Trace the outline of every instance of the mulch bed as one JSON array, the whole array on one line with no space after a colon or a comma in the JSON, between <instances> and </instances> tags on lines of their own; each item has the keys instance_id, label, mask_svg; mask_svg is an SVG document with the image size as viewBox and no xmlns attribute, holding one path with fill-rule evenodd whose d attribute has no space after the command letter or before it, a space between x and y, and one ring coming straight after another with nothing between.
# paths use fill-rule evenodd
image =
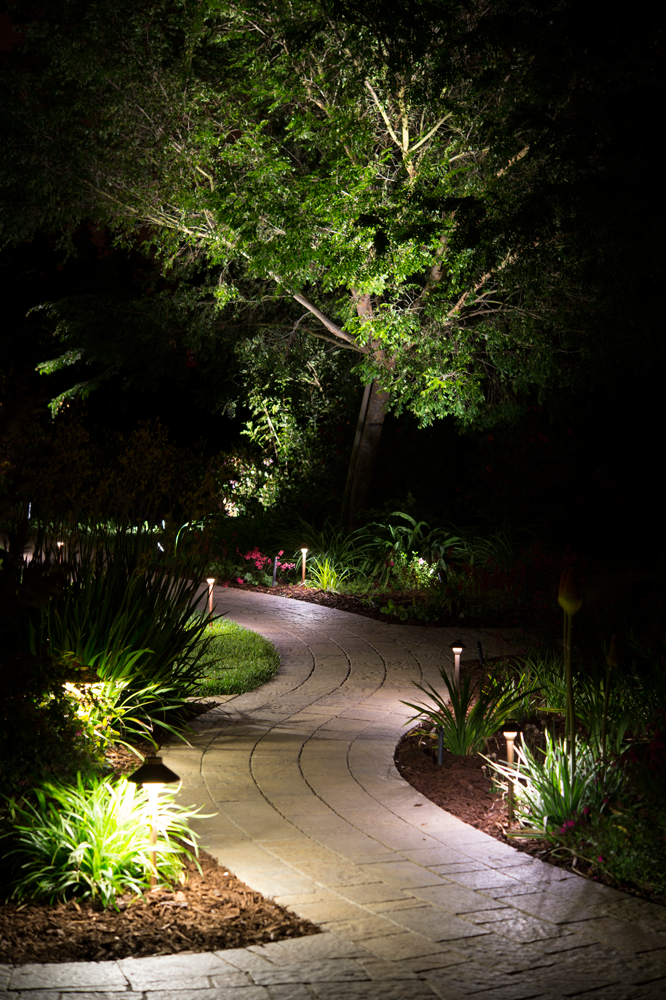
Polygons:
<instances>
[{"instance_id":1,"label":"mulch bed","mask_svg":"<svg viewBox=\"0 0 666 1000\"><path fill-rule=\"evenodd\" d=\"M140 897L128 895L118 899L119 910L107 909L89 902L71 902L53 905L34 903L21 906L9 903L0 906L0 963L12 964L110 960L131 957L151 956L186 951L200 952L242 947L318 933L320 929L253 891L204 852L200 852L201 875L192 862L187 865L187 882L172 891L155 889Z\"/></svg>"}]
</instances>

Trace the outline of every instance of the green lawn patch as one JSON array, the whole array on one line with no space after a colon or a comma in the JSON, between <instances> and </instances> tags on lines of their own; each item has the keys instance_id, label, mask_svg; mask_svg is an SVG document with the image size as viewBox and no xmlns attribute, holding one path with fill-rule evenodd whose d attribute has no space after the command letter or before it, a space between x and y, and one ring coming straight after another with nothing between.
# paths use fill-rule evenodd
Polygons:
<instances>
[{"instance_id":1,"label":"green lawn patch","mask_svg":"<svg viewBox=\"0 0 666 1000\"><path fill-rule=\"evenodd\" d=\"M226 619L222 619L213 623L206 633L214 637L205 660L205 672L199 687L199 695L240 694L256 688L274 676L278 669L280 660L278 652L272 644L262 636Z\"/></svg>"}]
</instances>

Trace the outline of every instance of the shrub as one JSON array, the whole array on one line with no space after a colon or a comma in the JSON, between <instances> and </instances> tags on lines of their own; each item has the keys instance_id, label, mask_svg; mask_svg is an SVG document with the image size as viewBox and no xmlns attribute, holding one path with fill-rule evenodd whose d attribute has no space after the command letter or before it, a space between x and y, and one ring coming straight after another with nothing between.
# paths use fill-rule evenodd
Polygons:
<instances>
[{"instance_id":1,"label":"shrub","mask_svg":"<svg viewBox=\"0 0 666 1000\"><path fill-rule=\"evenodd\" d=\"M75 787L53 782L34 789L34 800L6 800L9 829L2 837L11 843L6 855L13 872L11 898L18 900L43 899L51 903L71 898L98 899L106 907L114 904L116 896L129 890L139 894L150 886L150 853L155 850L157 878L164 883L171 884L182 878L184 857L191 858L197 854L196 835L189 827L188 820L199 812L175 806L173 792L166 790L161 793L157 812L157 841L154 847L149 842L150 815L147 794L127 779L91 778L84 780L80 774Z\"/></svg>"}]
</instances>

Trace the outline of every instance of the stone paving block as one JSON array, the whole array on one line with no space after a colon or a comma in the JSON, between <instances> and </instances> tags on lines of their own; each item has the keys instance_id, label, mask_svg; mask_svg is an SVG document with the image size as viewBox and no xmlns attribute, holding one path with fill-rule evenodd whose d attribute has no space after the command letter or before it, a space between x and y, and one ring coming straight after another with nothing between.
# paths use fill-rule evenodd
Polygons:
<instances>
[{"instance_id":1,"label":"stone paving block","mask_svg":"<svg viewBox=\"0 0 666 1000\"><path fill-rule=\"evenodd\" d=\"M391 919L396 923L436 942L456 940L488 934L488 930L484 927L477 926L453 914L431 906L425 906L418 908L398 910L391 913Z\"/></svg>"},{"instance_id":2,"label":"stone paving block","mask_svg":"<svg viewBox=\"0 0 666 1000\"><path fill-rule=\"evenodd\" d=\"M92 963L84 962L53 964L26 964L12 970L8 987L10 991L25 990L52 990L60 987L64 989L78 988L89 989L93 988L126 987L127 980L118 963L109 961Z\"/></svg>"},{"instance_id":3,"label":"stone paving block","mask_svg":"<svg viewBox=\"0 0 666 1000\"><path fill-rule=\"evenodd\" d=\"M374 881L352 886L343 886L337 890L341 896L355 903L362 904L378 902L406 900L410 898L400 889L378 881Z\"/></svg>"},{"instance_id":4,"label":"stone paving block","mask_svg":"<svg viewBox=\"0 0 666 1000\"><path fill-rule=\"evenodd\" d=\"M416 974L423 973L469 963L469 956L462 953L457 946L447 946L445 950L431 954L403 959L400 963L400 968L411 970Z\"/></svg>"},{"instance_id":5,"label":"stone paving block","mask_svg":"<svg viewBox=\"0 0 666 1000\"><path fill-rule=\"evenodd\" d=\"M522 914L518 914L514 912L508 919L493 921L489 923L482 923L478 925L492 932L520 944L530 943L541 940L556 938L569 935L573 932L563 927Z\"/></svg>"},{"instance_id":6,"label":"stone paving block","mask_svg":"<svg viewBox=\"0 0 666 1000\"><path fill-rule=\"evenodd\" d=\"M272 985L266 988L271 1000L312 1000L313 995L310 989L306 985L290 983L291 984L282 984ZM239 1000L242 1000L242 994L239 994Z\"/></svg>"},{"instance_id":7,"label":"stone paving block","mask_svg":"<svg viewBox=\"0 0 666 1000\"><path fill-rule=\"evenodd\" d=\"M401 888L412 888L439 885L444 884L444 880L437 875L409 861L388 862L365 864L361 866L368 875L372 875L385 883Z\"/></svg>"},{"instance_id":8,"label":"stone paving block","mask_svg":"<svg viewBox=\"0 0 666 1000\"><path fill-rule=\"evenodd\" d=\"M575 1000L579 998L588 1000L662 1000L666 994L666 983L663 979L660 983L646 985L630 984L608 984L593 990L586 989L584 984L581 984L582 988L579 992L571 992L568 996Z\"/></svg>"},{"instance_id":9,"label":"stone paving block","mask_svg":"<svg viewBox=\"0 0 666 1000\"><path fill-rule=\"evenodd\" d=\"M196 990L186 989L169 992L145 992L145 1000L269 1000L269 994L267 990L259 986L250 985L240 990L234 987L228 988L213 988L205 990Z\"/></svg>"},{"instance_id":10,"label":"stone paving block","mask_svg":"<svg viewBox=\"0 0 666 1000\"><path fill-rule=\"evenodd\" d=\"M299 916L318 924L325 923L329 921L352 920L364 915L362 908L345 900L339 899L313 903L303 903L292 907Z\"/></svg>"},{"instance_id":11,"label":"stone paving block","mask_svg":"<svg viewBox=\"0 0 666 1000\"><path fill-rule=\"evenodd\" d=\"M352 942L344 940L331 932L325 931L320 934L261 945L252 947L246 950L276 963L281 962L299 963L311 960L344 958L367 957L368 953L364 948Z\"/></svg>"},{"instance_id":12,"label":"stone paving block","mask_svg":"<svg viewBox=\"0 0 666 1000\"><path fill-rule=\"evenodd\" d=\"M61 994L56 991L39 991L11 992L0 989L0 1000L22 1000L27 997L27 1000L59 1000ZM104 996L102 993L96 996ZM74 996L79 997L78 993Z\"/></svg>"},{"instance_id":13,"label":"stone paving block","mask_svg":"<svg viewBox=\"0 0 666 1000\"><path fill-rule=\"evenodd\" d=\"M397 925L394 921L378 915L368 914L357 919L349 921L335 921L326 925L335 933L347 939L361 942L367 939L402 932L403 928Z\"/></svg>"},{"instance_id":14,"label":"stone paving block","mask_svg":"<svg viewBox=\"0 0 666 1000\"><path fill-rule=\"evenodd\" d=\"M401 934L379 937L364 941L364 948L378 957L385 958L395 961L400 961L421 956L436 954L442 951L444 946L417 933L407 931Z\"/></svg>"},{"instance_id":15,"label":"stone paving block","mask_svg":"<svg viewBox=\"0 0 666 1000\"><path fill-rule=\"evenodd\" d=\"M365 904L365 909L375 913L389 913L395 910L412 909L422 907L423 901L412 897L401 900L389 900L382 902Z\"/></svg>"},{"instance_id":16,"label":"stone paving block","mask_svg":"<svg viewBox=\"0 0 666 1000\"><path fill-rule=\"evenodd\" d=\"M264 869L257 871L251 868L247 869L240 867L235 868L236 875L253 889L270 898L276 895L303 895L316 893L317 885L311 880L286 867L282 870L274 871Z\"/></svg>"},{"instance_id":17,"label":"stone paving block","mask_svg":"<svg viewBox=\"0 0 666 1000\"><path fill-rule=\"evenodd\" d=\"M500 909L508 905L488 896L452 882L435 886L415 887L410 890L412 895L428 903L442 908L451 913L469 913L482 910Z\"/></svg>"},{"instance_id":18,"label":"stone paving block","mask_svg":"<svg viewBox=\"0 0 666 1000\"><path fill-rule=\"evenodd\" d=\"M591 937L622 952L641 953L663 949L666 944L666 935L649 932L627 922L608 917L602 917L578 923L571 928L577 933Z\"/></svg>"},{"instance_id":19,"label":"stone paving block","mask_svg":"<svg viewBox=\"0 0 666 1000\"><path fill-rule=\"evenodd\" d=\"M319 1000L434 1000L436 995L427 983L417 980L413 982L403 981L396 983L347 983L341 984L327 983L317 984L314 990L314 996Z\"/></svg>"},{"instance_id":20,"label":"stone paving block","mask_svg":"<svg viewBox=\"0 0 666 1000\"><path fill-rule=\"evenodd\" d=\"M317 883L333 887L355 886L367 884L374 880L365 871L357 866L340 859L336 862L331 863L317 862L294 862L295 867L304 875Z\"/></svg>"},{"instance_id":21,"label":"stone paving block","mask_svg":"<svg viewBox=\"0 0 666 1000\"><path fill-rule=\"evenodd\" d=\"M517 909L529 913L534 916L555 923L568 923L574 921L590 921L596 914L575 901L559 898L550 892L540 892L506 897L505 901ZM496 902L503 902L503 897L496 897Z\"/></svg>"},{"instance_id":22,"label":"stone paving block","mask_svg":"<svg viewBox=\"0 0 666 1000\"><path fill-rule=\"evenodd\" d=\"M386 845L358 831L349 834L340 832L331 833L324 828L316 839L323 844L345 856L349 861L355 864L361 864L395 860L396 854L389 850Z\"/></svg>"},{"instance_id":23,"label":"stone paving block","mask_svg":"<svg viewBox=\"0 0 666 1000\"><path fill-rule=\"evenodd\" d=\"M506 887L510 891L514 889L516 881L507 875L495 869L491 869L484 866L483 868L472 872L451 871L444 873L438 868L438 872L457 884L471 889L484 890L490 888Z\"/></svg>"},{"instance_id":24,"label":"stone paving block","mask_svg":"<svg viewBox=\"0 0 666 1000\"><path fill-rule=\"evenodd\" d=\"M444 845L441 845L437 847L408 849L402 852L407 860L413 861L423 866L430 867L435 867L439 865L468 864L478 864L478 863L466 857L464 853Z\"/></svg>"},{"instance_id":25,"label":"stone paving block","mask_svg":"<svg viewBox=\"0 0 666 1000\"><path fill-rule=\"evenodd\" d=\"M403 964L376 957L358 959L359 964L365 969L372 980L411 980L416 978L416 973L403 967Z\"/></svg>"},{"instance_id":26,"label":"stone paving block","mask_svg":"<svg viewBox=\"0 0 666 1000\"><path fill-rule=\"evenodd\" d=\"M219 958L233 967L250 973L256 970L261 970L274 964L267 955L263 955L253 948L239 948L235 949L230 949L215 953Z\"/></svg>"},{"instance_id":27,"label":"stone paving block","mask_svg":"<svg viewBox=\"0 0 666 1000\"><path fill-rule=\"evenodd\" d=\"M78 990L71 992L63 992L59 994L61 1000L109 1000L109 991L84 991ZM20 996L21 1000L46 1000L46 996L55 996L58 994L47 994L40 991L25 991L13 996ZM120 988L116 988L116 992L120 992Z\"/></svg>"},{"instance_id":28,"label":"stone paving block","mask_svg":"<svg viewBox=\"0 0 666 1000\"><path fill-rule=\"evenodd\" d=\"M537 888L534 884L520 882L516 882L512 885L504 883L498 886L485 887L481 890L484 896L503 901L508 905L519 905L511 901L516 897L534 895L541 893L545 894L547 887L542 890Z\"/></svg>"},{"instance_id":29,"label":"stone paving block","mask_svg":"<svg viewBox=\"0 0 666 1000\"><path fill-rule=\"evenodd\" d=\"M311 959L300 964L283 964L261 970L255 970L252 974L253 981L259 985L283 984L292 983L340 982L367 979L368 975L355 959L339 958L337 959Z\"/></svg>"},{"instance_id":30,"label":"stone paving block","mask_svg":"<svg viewBox=\"0 0 666 1000\"><path fill-rule=\"evenodd\" d=\"M574 879L560 880L550 882L547 887L547 891L553 893L559 897L577 901L590 908L607 910L611 907L628 899L626 895L610 887L596 883L578 876ZM515 876L520 879L519 871Z\"/></svg>"},{"instance_id":31,"label":"stone paving block","mask_svg":"<svg viewBox=\"0 0 666 1000\"><path fill-rule=\"evenodd\" d=\"M118 961L118 967L136 990L152 988L143 983L152 984L159 982L185 981L191 977L202 978L217 974L226 974L231 972L229 965L214 953L177 953L172 955L137 958L126 958Z\"/></svg>"},{"instance_id":32,"label":"stone paving block","mask_svg":"<svg viewBox=\"0 0 666 1000\"><path fill-rule=\"evenodd\" d=\"M645 901L623 895L620 900L611 900L607 904L604 900L604 908L607 915L620 919L629 921L647 929L659 932L666 932L666 909L662 906Z\"/></svg>"}]
</instances>

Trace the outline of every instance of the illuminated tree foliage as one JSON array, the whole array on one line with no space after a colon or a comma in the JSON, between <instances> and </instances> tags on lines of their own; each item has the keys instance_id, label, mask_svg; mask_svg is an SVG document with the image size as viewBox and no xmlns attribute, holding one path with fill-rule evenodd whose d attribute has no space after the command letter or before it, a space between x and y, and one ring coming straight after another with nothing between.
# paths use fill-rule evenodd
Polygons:
<instances>
[{"instance_id":1,"label":"illuminated tree foliage","mask_svg":"<svg viewBox=\"0 0 666 1000\"><path fill-rule=\"evenodd\" d=\"M31 1L15 6L13 16L26 41L13 52L4 81L7 142L0 172L4 193L3 224L7 239L21 238L37 228L94 218L132 248L139 232L170 278L199 268L199 279L180 281L176 297L191 308L190 346L219 344L237 329L269 339L297 329L350 354L353 369L366 387L356 450L367 471L386 407L411 410L423 425L450 414L465 424L512 417L526 392L576 388L616 365L618 337L605 327L604 301L618 302L618 275L626 273L625 241L642 232L629 191L608 211L618 176L618 129L609 109L644 94L654 80L658 37L654 18L643 21L633 49L618 59L625 35L618 21L597 26L590 3L550 2L533 11L529 4L294 2L67 0L53 8ZM81 346L65 336L66 351L55 365L74 361ZM623 302L629 316L636 282L627 280ZM95 356L95 337L86 338L87 358Z\"/></svg>"}]
</instances>

